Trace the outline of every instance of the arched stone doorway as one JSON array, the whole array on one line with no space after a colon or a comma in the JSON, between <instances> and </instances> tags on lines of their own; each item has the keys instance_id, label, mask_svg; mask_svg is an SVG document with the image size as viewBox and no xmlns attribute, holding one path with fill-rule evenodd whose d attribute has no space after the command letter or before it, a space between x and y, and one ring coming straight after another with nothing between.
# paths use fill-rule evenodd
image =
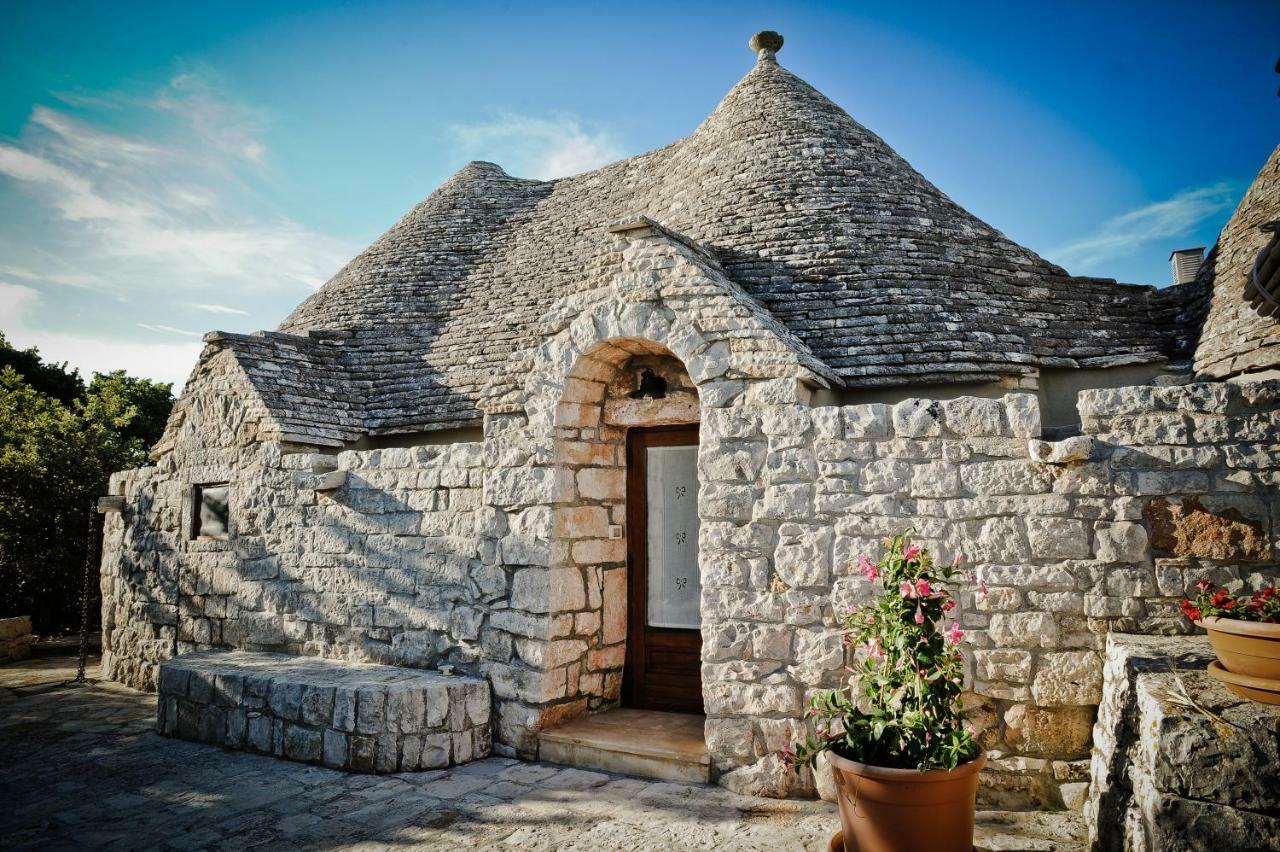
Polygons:
<instances>
[{"instance_id":1,"label":"arched stone doorway","mask_svg":"<svg viewBox=\"0 0 1280 852\"><path fill-rule=\"evenodd\" d=\"M700 708L700 636L697 621L700 611L696 577L683 576L679 591L691 596L683 609L669 607L661 614L672 628L649 628L642 611L648 600L637 597L636 567L629 564L648 542L648 530L636 528L648 514L635 504L644 494L646 482L664 475L650 470L646 480L628 473L628 458L657 458L681 483L693 512L679 519L680 546L692 552L691 565L696 571L696 430L700 417L699 393L682 361L663 345L641 338L614 338L586 350L571 370L555 413L553 523L549 571L569 584L581 580L581 608L551 613L553 635L568 635L564 654L577 660L566 671L566 697L573 700L561 706L560 720L625 703L639 706L664 706L659 693L681 687L660 666L657 675L642 655L628 655L628 642L642 647L646 639L679 637L682 628L694 641L680 653L693 655L686 668L693 673L696 704ZM681 709L669 700L662 709Z\"/></svg>"}]
</instances>

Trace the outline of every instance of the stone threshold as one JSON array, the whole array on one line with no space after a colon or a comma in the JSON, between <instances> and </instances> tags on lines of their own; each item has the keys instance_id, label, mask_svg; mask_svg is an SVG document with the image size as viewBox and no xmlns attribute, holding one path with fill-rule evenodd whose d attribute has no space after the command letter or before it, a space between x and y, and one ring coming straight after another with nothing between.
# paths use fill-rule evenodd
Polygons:
<instances>
[{"instance_id":1,"label":"stone threshold","mask_svg":"<svg viewBox=\"0 0 1280 852\"><path fill-rule=\"evenodd\" d=\"M625 708L618 708L571 721L562 726L539 733L539 760L587 769L594 769L660 780L694 783L710 783L710 758L704 735L704 716Z\"/></svg>"}]
</instances>

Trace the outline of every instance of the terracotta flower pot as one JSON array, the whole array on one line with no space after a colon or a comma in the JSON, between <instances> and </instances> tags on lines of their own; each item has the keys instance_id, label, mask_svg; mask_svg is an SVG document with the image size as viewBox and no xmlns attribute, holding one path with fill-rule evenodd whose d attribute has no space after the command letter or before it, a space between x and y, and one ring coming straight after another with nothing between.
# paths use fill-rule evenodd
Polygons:
<instances>
[{"instance_id":1,"label":"terracotta flower pot","mask_svg":"<svg viewBox=\"0 0 1280 852\"><path fill-rule=\"evenodd\" d=\"M978 774L988 760L985 752L953 770L922 771L879 767L858 763L827 752L838 792L838 804L846 852L906 852L910 850L928 850L932 852L971 852L973 835Z\"/></svg>"},{"instance_id":2,"label":"terracotta flower pot","mask_svg":"<svg viewBox=\"0 0 1280 852\"><path fill-rule=\"evenodd\" d=\"M1222 666L1231 673L1256 678L1280 681L1280 625L1212 617L1207 617L1196 623L1206 629L1212 647Z\"/></svg>"}]
</instances>

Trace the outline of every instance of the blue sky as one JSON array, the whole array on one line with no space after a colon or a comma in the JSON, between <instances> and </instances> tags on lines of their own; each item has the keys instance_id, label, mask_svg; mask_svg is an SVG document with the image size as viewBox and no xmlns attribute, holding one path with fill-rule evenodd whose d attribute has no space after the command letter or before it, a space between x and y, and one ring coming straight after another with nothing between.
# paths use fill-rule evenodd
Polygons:
<instances>
[{"instance_id":1,"label":"blue sky","mask_svg":"<svg viewBox=\"0 0 1280 852\"><path fill-rule=\"evenodd\" d=\"M552 178L659 147L691 132L754 62L745 41L756 29L775 28L787 38L779 59L880 135L952 198L1010 236L1073 271L1142 283L1166 284L1170 249L1211 242L1280 137L1277 61L1280 5L1274 2L880 3L651 3L642 4L562 3L5 3L0 41L0 328L13 340L85 370L121 368L168 381L183 382L209 328L243 331L275 327L294 305L471 158L493 160L519 176Z\"/></svg>"}]
</instances>

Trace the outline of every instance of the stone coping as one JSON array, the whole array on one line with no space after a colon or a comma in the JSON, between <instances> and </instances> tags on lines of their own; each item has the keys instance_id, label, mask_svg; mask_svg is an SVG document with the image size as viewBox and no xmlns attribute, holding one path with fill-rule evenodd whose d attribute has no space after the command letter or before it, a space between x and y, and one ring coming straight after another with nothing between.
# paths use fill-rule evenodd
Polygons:
<instances>
[{"instance_id":1,"label":"stone coping","mask_svg":"<svg viewBox=\"0 0 1280 852\"><path fill-rule=\"evenodd\" d=\"M1214 655L1205 636L1164 637L1111 634L1108 638L1104 676L1104 694L1095 731L1090 800L1085 809L1092 850L1205 848L1210 836L1216 848L1280 849L1280 706L1252 702L1231 693L1205 672Z\"/></svg>"},{"instance_id":2,"label":"stone coping","mask_svg":"<svg viewBox=\"0 0 1280 852\"><path fill-rule=\"evenodd\" d=\"M486 680L422 670L267 653L232 651L192 653L161 663L157 725L161 734L360 772L394 772L447 767L489 755L492 743L490 686Z\"/></svg>"}]
</instances>

